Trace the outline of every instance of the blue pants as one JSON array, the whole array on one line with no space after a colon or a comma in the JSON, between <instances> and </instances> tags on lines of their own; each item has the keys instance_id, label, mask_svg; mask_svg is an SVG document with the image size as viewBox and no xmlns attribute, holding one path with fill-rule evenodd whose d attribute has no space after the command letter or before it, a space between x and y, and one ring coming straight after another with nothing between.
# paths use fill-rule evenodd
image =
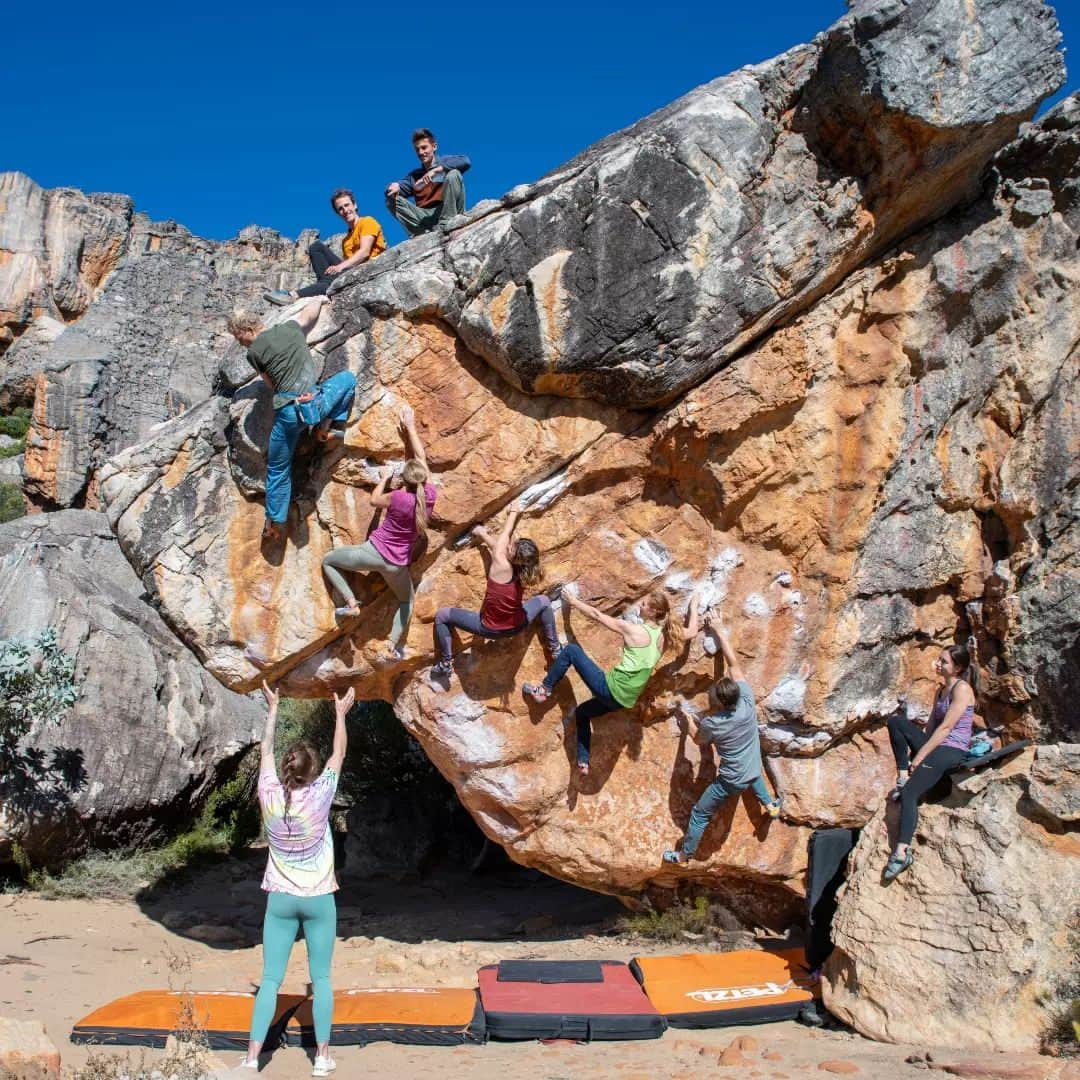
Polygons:
<instances>
[{"instance_id":1,"label":"blue pants","mask_svg":"<svg viewBox=\"0 0 1080 1080\"><path fill-rule=\"evenodd\" d=\"M604 671L590 658L578 644L572 643L563 648L542 683L550 693L572 665L594 696L576 708L575 717L578 765L588 765L590 759L591 739L591 721L598 717L625 707L610 695Z\"/></svg>"},{"instance_id":2,"label":"blue pants","mask_svg":"<svg viewBox=\"0 0 1080 1080\"><path fill-rule=\"evenodd\" d=\"M254 1005L250 1037L253 1042L264 1042L275 1012L278 993L299 928L303 926L308 958L309 974L313 990L313 1017L316 1041L320 1045L329 1042L333 1012L333 995L330 977L331 962L336 936L336 901L333 893L312 897L302 897L280 892L269 892L267 896L263 933L263 974Z\"/></svg>"},{"instance_id":3,"label":"blue pants","mask_svg":"<svg viewBox=\"0 0 1080 1080\"><path fill-rule=\"evenodd\" d=\"M706 788L692 809L685 837L682 844L682 853L689 858L695 853L703 833L709 822L727 799L738 795L749 787L764 806L769 806L773 801L762 777L760 775L745 783L737 784L718 778Z\"/></svg>"},{"instance_id":4,"label":"blue pants","mask_svg":"<svg viewBox=\"0 0 1080 1080\"><path fill-rule=\"evenodd\" d=\"M282 523L287 517L292 485L292 459L301 433L307 425L302 421L295 404L289 404L276 411L268 449L266 485L266 516L271 522ZM316 401L320 421L342 421L347 419L351 411L356 387L356 378L350 371L341 371L318 386Z\"/></svg>"}]
</instances>

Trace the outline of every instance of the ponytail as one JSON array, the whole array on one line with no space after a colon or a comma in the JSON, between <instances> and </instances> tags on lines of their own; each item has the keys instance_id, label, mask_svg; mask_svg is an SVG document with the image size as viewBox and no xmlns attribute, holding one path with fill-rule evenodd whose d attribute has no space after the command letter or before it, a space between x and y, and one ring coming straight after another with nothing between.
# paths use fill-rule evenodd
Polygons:
<instances>
[{"instance_id":1,"label":"ponytail","mask_svg":"<svg viewBox=\"0 0 1080 1080\"><path fill-rule=\"evenodd\" d=\"M527 538L520 538L514 544L509 557L515 579L530 587L535 586L542 578L539 549L533 541Z\"/></svg>"},{"instance_id":2,"label":"ponytail","mask_svg":"<svg viewBox=\"0 0 1080 1080\"><path fill-rule=\"evenodd\" d=\"M948 654L957 672L957 676L971 686L973 693L977 693L977 678L975 669L971 662L971 653L965 645L954 644L946 647L944 651Z\"/></svg>"},{"instance_id":3,"label":"ponytail","mask_svg":"<svg viewBox=\"0 0 1080 1080\"><path fill-rule=\"evenodd\" d=\"M426 483L429 477L429 473L424 463L414 458L406 462L402 470L402 478L407 490L414 494L415 502L415 526L418 542L423 543L427 540L428 514L426 502Z\"/></svg>"}]
</instances>

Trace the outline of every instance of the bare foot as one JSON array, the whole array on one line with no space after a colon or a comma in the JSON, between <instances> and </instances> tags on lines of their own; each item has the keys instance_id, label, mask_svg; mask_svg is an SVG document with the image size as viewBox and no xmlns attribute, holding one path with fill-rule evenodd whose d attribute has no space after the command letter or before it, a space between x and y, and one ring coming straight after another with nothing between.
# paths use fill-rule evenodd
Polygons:
<instances>
[{"instance_id":1,"label":"bare foot","mask_svg":"<svg viewBox=\"0 0 1080 1080\"><path fill-rule=\"evenodd\" d=\"M267 520L264 525L262 533L262 540L265 542L272 542L281 538L283 534L283 528L282 524Z\"/></svg>"}]
</instances>

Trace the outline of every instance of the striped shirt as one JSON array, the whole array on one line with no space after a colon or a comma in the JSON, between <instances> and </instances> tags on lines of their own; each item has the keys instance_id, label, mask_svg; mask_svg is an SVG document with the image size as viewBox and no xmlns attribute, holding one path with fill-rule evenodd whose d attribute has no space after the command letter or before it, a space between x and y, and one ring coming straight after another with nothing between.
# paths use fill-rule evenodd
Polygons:
<instances>
[{"instance_id":1,"label":"striped shirt","mask_svg":"<svg viewBox=\"0 0 1080 1080\"><path fill-rule=\"evenodd\" d=\"M285 790L274 769L260 771L258 792L264 830L268 845L268 861L262 884L263 891L282 892L297 896L317 896L336 891L338 887L335 875L333 840L329 823L329 815L339 778L333 769L327 768L311 785L292 791L287 816L285 810Z\"/></svg>"}]
</instances>

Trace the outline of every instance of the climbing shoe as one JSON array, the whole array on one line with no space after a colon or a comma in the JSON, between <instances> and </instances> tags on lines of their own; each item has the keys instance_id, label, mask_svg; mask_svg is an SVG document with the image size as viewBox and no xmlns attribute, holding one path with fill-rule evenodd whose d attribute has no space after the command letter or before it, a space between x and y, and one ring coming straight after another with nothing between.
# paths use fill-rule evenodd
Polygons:
<instances>
[{"instance_id":1,"label":"climbing shoe","mask_svg":"<svg viewBox=\"0 0 1080 1080\"><path fill-rule=\"evenodd\" d=\"M263 298L270 303L279 306L286 306L293 302L295 298L288 291L280 290L269 290L263 293Z\"/></svg>"},{"instance_id":2,"label":"climbing shoe","mask_svg":"<svg viewBox=\"0 0 1080 1080\"><path fill-rule=\"evenodd\" d=\"M899 855L895 853L889 858L884 871L884 879L887 883L893 880L912 865L914 860L913 851L909 848L904 855Z\"/></svg>"},{"instance_id":3,"label":"climbing shoe","mask_svg":"<svg viewBox=\"0 0 1080 1080\"><path fill-rule=\"evenodd\" d=\"M440 678L451 678L454 672L453 661L451 657L441 659L431 666L431 677Z\"/></svg>"},{"instance_id":4,"label":"climbing shoe","mask_svg":"<svg viewBox=\"0 0 1080 1080\"><path fill-rule=\"evenodd\" d=\"M768 815L771 819L779 819L781 812L782 804L780 800L776 800L766 806L765 808Z\"/></svg>"},{"instance_id":5,"label":"climbing shoe","mask_svg":"<svg viewBox=\"0 0 1080 1080\"><path fill-rule=\"evenodd\" d=\"M662 861L668 864L681 865L685 861L680 851L676 850L665 850L662 854Z\"/></svg>"},{"instance_id":6,"label":"climbing shoe","mask_svg":"<svg viewBox=\"0 0 1080 1080\"><path fill-rule=\"evenodd\" d=\"M547 688L541 684L529 684L525 683L522 687L523 694L538 702L546 702L551 695Z\"/></svg>"},{"instance_id":7,"label":"climbing shoe","mask_svg":"<svg viewBox=\"0 0 1080 1080\"><path fill-rule=\"evenodd\" d=\"M314 1077L327 1077L337 1069L336 1062L330 1057L315 1056L311 1075Z\"/></svg>"}]
</instances>

